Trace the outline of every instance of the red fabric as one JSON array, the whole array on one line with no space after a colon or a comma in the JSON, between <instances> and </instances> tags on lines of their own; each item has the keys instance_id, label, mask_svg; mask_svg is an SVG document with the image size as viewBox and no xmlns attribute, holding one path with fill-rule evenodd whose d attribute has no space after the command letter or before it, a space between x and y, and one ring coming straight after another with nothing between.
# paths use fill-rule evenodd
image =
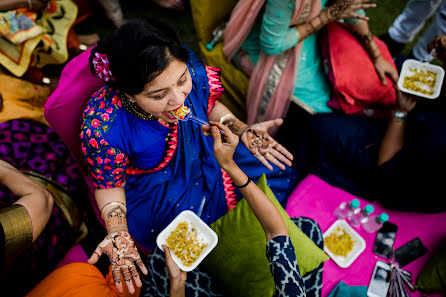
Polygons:
<instances>
[{"instance_id":1,"label":"red fabric","mask_svg":"<svg viewBox=\"0 0 446 297\"><path fill-rule=\"evenodd\" d=\"M332 109L341 110L347 114L353 114L361 112L365 109L376 107L380 108L393 106L396 102L396 95L392 85L392 81L387 77L387 84L383 85L366 50L358 40L342 23L332 23L326 27L326 35L322 42L326 44L322 46L323 56L328 54L328 60L324 58L328 71L328 79L333 83L333 90L332 99L328 104ZM391 55L384 43L375 37L375 41L384 59L396 68Z\"/></svg>"}]
</instances>

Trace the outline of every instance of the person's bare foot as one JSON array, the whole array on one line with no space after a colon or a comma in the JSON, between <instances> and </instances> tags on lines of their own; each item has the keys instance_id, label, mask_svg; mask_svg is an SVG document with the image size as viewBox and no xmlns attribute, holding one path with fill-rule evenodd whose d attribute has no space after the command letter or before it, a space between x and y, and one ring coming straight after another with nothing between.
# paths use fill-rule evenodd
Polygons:
<instances>
[{"instance_id":1,"label":"person's bare foot","mask_svg":"<svg viewBox=\"0 0 446 297\"><path fill-rule=\"evenodd\" d=\"M182 11L185 9L185 5L184 0L151 0L155 3L160 6L165 8L174 10L178 11Z\"/></svg>"}]
</instances>

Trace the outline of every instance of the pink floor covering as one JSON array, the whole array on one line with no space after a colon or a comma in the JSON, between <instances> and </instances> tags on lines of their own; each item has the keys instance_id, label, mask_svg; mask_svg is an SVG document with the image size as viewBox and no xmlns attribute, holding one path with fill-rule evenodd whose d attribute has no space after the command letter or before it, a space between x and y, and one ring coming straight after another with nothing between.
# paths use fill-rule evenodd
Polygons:
<instances>
[{"instance_id":1,"label":"pink floor covering","mask_svg":"<svg viewBox=\"0 0 446 297\"><path fill-rule=\"evenodd\" d=\"M305 216L313 219L318 222L323 232L336 220L333 215L335 209L342 201L348 201L357 197L330 185L313 175L308 175L298 186L290 196L286 210L291 217ZM399 247L415 237L419 237L428 250L427 254L404 267L407 271L413 272L414 280L442 238L446 238L446 212L439 214L426 214L391 211L382 207L377 203L372 203L375 207L375 213L388 212L391 222L397 224L398 228L394 248ZM362 230L356 229L365 240L367 245L365 250L355 261L351 266L345 269L338 267L331 259L324 264L322 297L327 296L341 279L349 285L368 285L376 260L386 260L372 253L372 249L376 234L369 234ZM359 198L362 207L368 202ZM423 296L418 291L410 296Z\"/></svg>"}]
</instances>

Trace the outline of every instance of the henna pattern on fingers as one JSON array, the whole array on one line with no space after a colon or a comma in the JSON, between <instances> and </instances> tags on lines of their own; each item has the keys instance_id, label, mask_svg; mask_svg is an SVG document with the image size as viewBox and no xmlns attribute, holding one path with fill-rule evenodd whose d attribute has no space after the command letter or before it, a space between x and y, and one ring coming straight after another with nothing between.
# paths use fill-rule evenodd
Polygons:
<instances>
[{"instance_id":1,"label":"henna pattern on fingers","mask_svg":"<svg viewBox=\"0 0 446 297\"><path fill-rule=\"evenodd\" d=\"M112 274L113 278L116 285L121 285L121 279L120 270L118 269L114 270L113 269Z\"/></svg>"},{"instance_id":2,"label":"henna pattern on fingers","mask_svg":"<svg viewBox=\"0 0 446 297\"><path fill-rule=\"evenodd\" d=\"M333 20L338 19L341 14L355 1L353 0L337 0L331 7L330 5L329 14L331 19Z\"/></svg>"}]
</instances>

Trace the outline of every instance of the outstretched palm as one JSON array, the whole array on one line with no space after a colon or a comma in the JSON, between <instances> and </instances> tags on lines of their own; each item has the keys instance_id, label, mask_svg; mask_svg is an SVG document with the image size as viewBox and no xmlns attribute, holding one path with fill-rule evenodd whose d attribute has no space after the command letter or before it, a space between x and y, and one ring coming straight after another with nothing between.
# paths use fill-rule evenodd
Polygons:
<instances>
[{"instance_id":1,"label":"outstretched palm","mask_svg":"<svg viewBox=\"0 0 446 297\"><path fill-rule=\"evenodd\" d=\"M275 120L267 121L251 125L243 134L241 137L241 141L254 156L266 167L270 170L274 170L269 161L283 170L285 169L285 165L291 166L293 158L292 154L276 141L268 134L268 129L274 127L280 126L283 122L280 118Z\"/></svg>"}]
</instances>

